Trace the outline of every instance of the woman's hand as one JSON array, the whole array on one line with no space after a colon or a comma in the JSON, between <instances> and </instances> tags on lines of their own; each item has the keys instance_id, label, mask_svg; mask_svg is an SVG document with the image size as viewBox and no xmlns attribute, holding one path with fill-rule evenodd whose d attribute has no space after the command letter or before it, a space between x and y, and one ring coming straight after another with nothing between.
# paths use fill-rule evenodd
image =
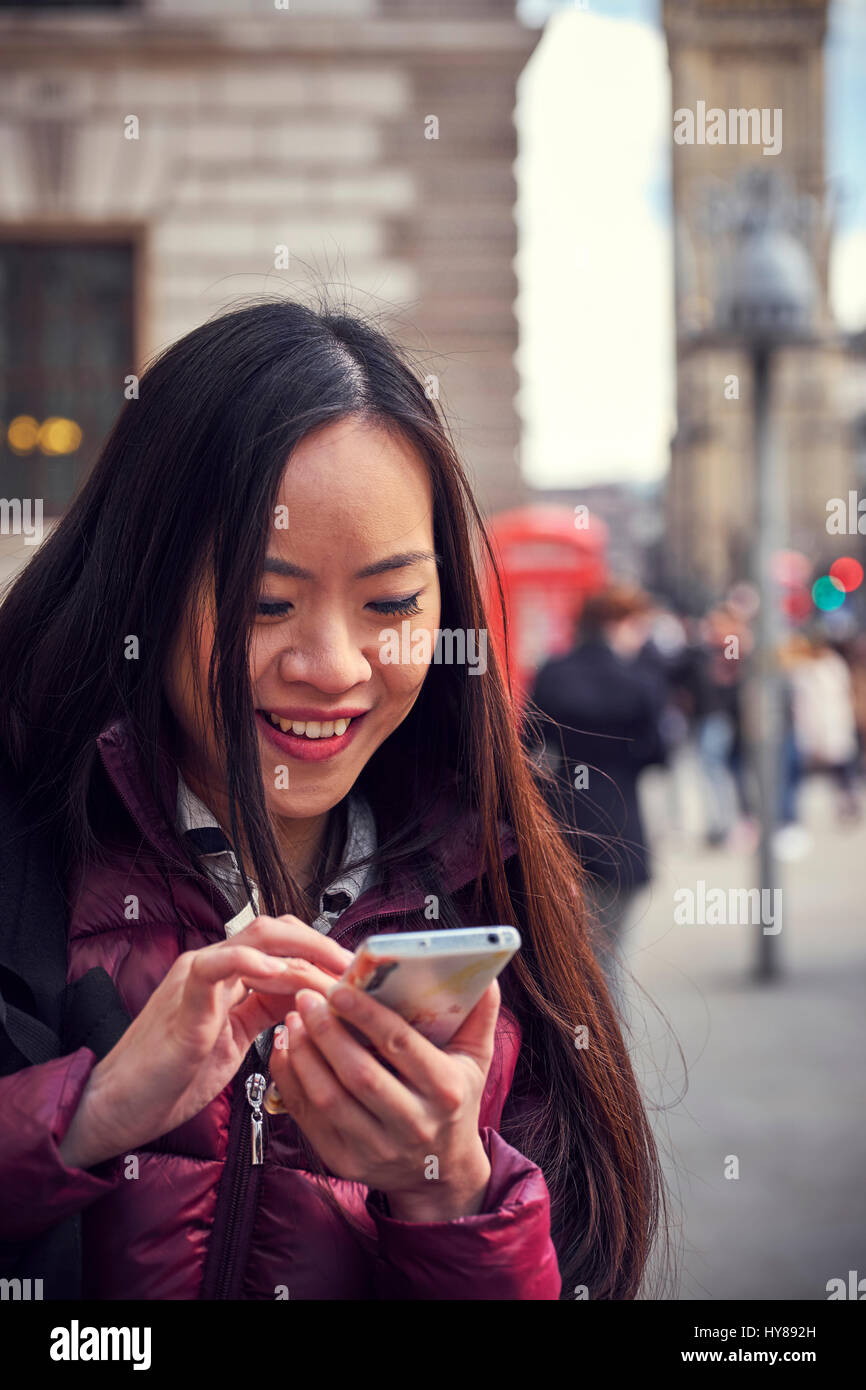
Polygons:
<instances>
[{"instance_id":1,"label":"woman's hand","mask_svg":"<svg viewBox=\"0 0 866 1390\"><path fill-rule=\"evenodd\" d=\"M290 916L275 918L261 916L230 939L181 955L110 1053L96 1065L58 1152L69 1167L88 1167L161 1136L201 1111L235 1075L256 1035L283 1017L298 990L308 987L324 991L341 975L353 956L326 936Z\"/></svg>"},{"instance_id":2,"label":"woman's hand","mask_svg":"<svg viewBox=\"0 0 866 1390\"><path fill-rule=\"evenodd\" d=\"M265 1101L265 1109L289 1112L333 1174L385 1193L393 1217L414 1222L450 1220L480 1212L491 1170L478 1130L480 1103L492 1056L501 992L493 982L445 1050L435 1046L394 1012L353 987L339 986L326 999L312 989L299 991L283 1035L278 1031L269 1064L279 1098ZM340 1019L344 1019L369 1039L379 1057L356 1040Z\"/></svg>"}]
</instances>

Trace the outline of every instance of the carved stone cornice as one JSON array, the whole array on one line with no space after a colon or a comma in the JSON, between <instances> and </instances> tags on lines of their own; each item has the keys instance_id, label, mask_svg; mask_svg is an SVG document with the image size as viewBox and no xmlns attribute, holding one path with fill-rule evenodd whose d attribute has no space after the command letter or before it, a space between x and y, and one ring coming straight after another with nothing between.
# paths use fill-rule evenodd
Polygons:
<instances>
[{"instance_id":1,"label":"carved stone cornice","mask_svg":"<svg viewBox=\"0 0 866 1390\"><path fill-rule=\"evenodd\" d=\"M76 15L57 11L0 13L0 50L6 62L34 58L40 61L63 58L68 64L85 61L92 67L102 57L171 58L173 62L242 56L263 58L320 55L352 58L415 55L450 62L457 56L490 63L525 64L541 37L541 30L528 28L513 18L435 19L435 3L430 18L331 18L295 17L286 25L250 16L233 20L218 16L201 18L149 12L107 13Z\"/></svg>"},{"instance_id":2,"label":"carved stone cornice","mask_svg":"<svg viewBox=\"0 0 866 1390\"><path fill-rule=\"evenodd\" d=\"M663 22L670 51L680 47L721 48L764 47L818 47L822 42L826 31L828 0L663 0Z\"/></svg>"}]
</instances>

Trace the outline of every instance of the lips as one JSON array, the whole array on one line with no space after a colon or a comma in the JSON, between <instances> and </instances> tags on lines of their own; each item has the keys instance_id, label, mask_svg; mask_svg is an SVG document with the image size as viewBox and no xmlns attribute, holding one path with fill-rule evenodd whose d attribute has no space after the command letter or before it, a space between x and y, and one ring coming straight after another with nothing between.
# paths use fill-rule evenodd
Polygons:
<instances>
[{"instance_id":1,"label":"lips","mask_svg":"<svg viewBox=\"0 0 866 1390\"><path fill-rule=\"evenodd\" d=\"M336 756L351 743L368 712L359 710L350 715L348 711L336 716L332 714L330 719L312 718L315 711L297 710L282 712L256 710L256 720L266 740L285 754L300 761L322 761ZM286 730L274 724L275 719L287 724L291 717L292 729ZM334 733L326 733L329 724L334 725ZM295 732L295 726L301 726L303 732ZM342 727L342 732L336 732L337 727Z\"/></svg>"}]
</instances>

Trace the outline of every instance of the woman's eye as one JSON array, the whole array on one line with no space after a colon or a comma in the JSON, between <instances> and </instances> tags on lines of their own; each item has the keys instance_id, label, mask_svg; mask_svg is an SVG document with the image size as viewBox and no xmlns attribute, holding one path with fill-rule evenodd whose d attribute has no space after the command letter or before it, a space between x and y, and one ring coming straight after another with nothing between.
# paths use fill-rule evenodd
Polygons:
<instances>
[{"instance_id":1,"label":"woman's eye","mask_svg":"<svg viewBox=\"0 0 866 1390\"><path fill-rule=\"evenodd\" d=\"M367 606L380 615L398 615L407 616L416 614L420 612L420 606L417 602L420 591L413 595L369 603ZM284 616L294 607L289 601L274 601L260 600L257 605L257 612L259 616L267 617L276 616Z\"/></svg>"},{"instance_id":2,"label":"woman's eye","mask_svg":"<svg viewBox=\"0 0 866 1390\"><path fill-rule=\"evenodd\" d=\"M378 614L409 616L420 612L420 606L417 602L420 591L412 595L404 598L397 598L369 603L368 607Z\"/></svg>"},{"instance_id":3,"label":"woman's eye","mask_svg":"<svg viewBox=\"0 0 866 1390\"><path fill-rule=\"evenodd\" d=\"M291 603L284 601L266 601L262 600L257 603L257 611L260 616L271 616L284 615L292 607Z\"/></svg>"}]
</instances>

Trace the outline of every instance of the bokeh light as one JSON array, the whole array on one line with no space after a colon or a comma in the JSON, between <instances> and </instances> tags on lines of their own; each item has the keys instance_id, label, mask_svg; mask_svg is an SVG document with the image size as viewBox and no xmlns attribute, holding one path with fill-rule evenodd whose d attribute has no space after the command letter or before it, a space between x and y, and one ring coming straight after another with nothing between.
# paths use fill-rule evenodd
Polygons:
<instances>
[{"instance_id":1,"label":"bokeh light","mask_svg":"<svg viewBox=\"0 0 866 1390\"><path fill-rule=\"evenodd\" d=\"M811 615L813 606L812 599L808 589L799 587L788 589L782 598L782 609L789 618L796 622L802 622Z\"/></svg>"},{"instance_id":2,"label":"bokeh light","mask_svg":"<svg viewBox=\"0 0 866 1390\"><path fill-rule=\"evenodd\" d=\"M774 553L771 560L771 570L774 580L780 584L793 587L807 585L812 571L812 561L804 553L790 550L782 550Z\"/></svg>"},{"instance_id":3,"label":"bokeh light","mask_svg":"<svg viewBox=\"0 0 866 1390\"><path fill-rule=\"evenodd\" d=\"M41 424L34 416L21 415L10 421L6 435L9 448L18 455L28 455L38 448L43 454L54 456L74 453L80 446L83 436L82 428L73 420L62 417L48 417Z\"/></svg>"},{"instance_id":4,"label":"bokeh light","mask_svg":"<svg viewBox=\"0 0 866 1390\"><path fill-rule=\"evenodd\" d=\"M14 418L8 426L7 439L10 448L15 454L24 455L31 453L37 445L39 430L39 423L34 417L27 415L21 415Z\"/></svg>"},{"instance_id":5,"label":"bokeh light","mask_svg":"<svg viewBox=\"0 0 866 1390\"><path fill-rule=\"evenodd\" d=\"M829 576L840 584L846 593L857 589L862 582L864 573L862 565L855 559L851 557L840 557L830 566Z\"/></svg>"},{"instance_id":6,"label":"bokeh light","mask_svg":"<svg viewBox=\"0 0 866 1390\"><path fill-rule=\"evenodd\" d=\"M38 443L40 450L47 455L61 455L75 452L81 443L82 435L81 429L75 421L61 417L49 417L40 426Z\"/></svg>"},{"instance_id":7,"label":"bokeh light","mask_svg":"<svg viewBox=\"0 0 866 1390\"><path fill-rule=\"evenodd\" d=\"M840 607L845 601L845 591L840 582L829 575L825 575L816 580L812 587L812 596L815 606L823 612L830 612Z\"/></svg>"}]
</instances>

